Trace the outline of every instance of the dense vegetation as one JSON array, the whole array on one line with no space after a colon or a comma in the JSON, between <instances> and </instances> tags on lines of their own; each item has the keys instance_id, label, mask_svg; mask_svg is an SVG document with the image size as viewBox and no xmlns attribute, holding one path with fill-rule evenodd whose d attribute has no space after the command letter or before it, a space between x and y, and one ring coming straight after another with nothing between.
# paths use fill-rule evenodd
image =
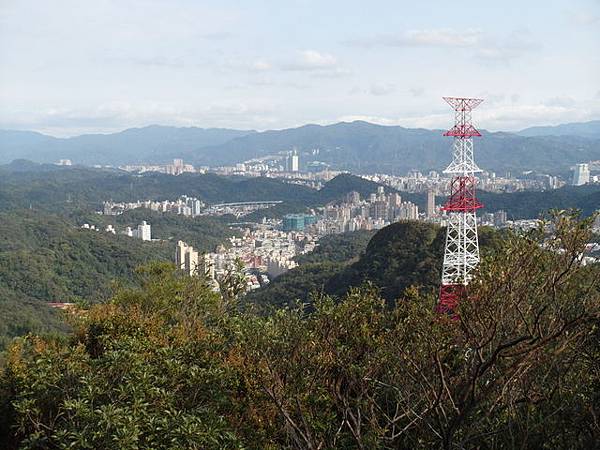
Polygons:
<instances>
[{"instance_id":1,"label":"dense vegetation","mask_svg":"<svg viewBox=\"0 0 600 450\"><path fill-rule=\"evenodd\" d=\"M483 211L494 212L500 210L506 210L509 219L535 219L551 209L565 209L576 208L580 210L587 216L600 209L600 184L574 187L568 186L555 190L539 192L530 191L511 193L501 193L479 192L478 196L485 205Z\"/></svg>"},{"instance_id":2,"label":"dense vegetation","mask_svg":"<svg viewBox=\"0 0 600 450\"><path fill-rule=\"evenodd\" d=\"M241 179L208 174L185 174L174 176L158 173L150 173L139 175L113 170L74 168L57 168L61 170L40 170L16 171L5 167L0 183L0 197L3 201L3 208L36 206L40 208L67 209L85 206L92 206L99 209L104 200L124 201L177 199L181 195L195 196L209 203L270 200L300 201L308 204L315 200L316 191L307 187L287 183L269 178L249 178Z\"/></svg>"},{"instance_id":3,"label":"dense vegetation","mask_svg":"<svg viewBox=\"0 0 600 450\"><path fill-rule=\"evenodd\" d=\"M509 235L487 256L454 318L434 314L435 297L410 288L393 304L386 303L373 288L352 289L339 303L321 295L312 314L301 308L288 308L261 317L210 291L201 280L179 277L169 265L154 265L140 272L142 288L121 289L109 303L75 311L69 317L75 332L66 340L31 336L17 340L8 351L6 368L0 377L0 448L17 448L222 449L329 448L594 448L600 439L599 415L600 351L600 267L579 265L579 254L590 236L588 225L571 216L563 216L556 221L556 235L548 240L540 231L521 237ZM424 229L412 231L435 241L435 233Z\"/></svg>"},{"instance_id":4,"label":"dense vegetation","mask_svg":"<svg viewBox=\"0 0 600 450\"><path fill-rule=\"evenodd\" d=\"M186 242L202 253L213 252L218 245L228 245L228 238L235 234L227 225L227 221L221 218L206 217L202 216L193 218L169 213L160 213L141 208L132 210L116 217L116 222L120 228L127 226L133 227L145 220L152 225L152 238L171 241L175 243L179 240Z\"/></svg>"},{"instance_id":5,"label":"dense vegetation","mask_svg":"<svg viewBox=\"0 0 600 450\"><path fill-rule=\"evenodd\" d=\"M171 260L173 249L166 244L146 243L123 236L80 229L58 216L30 210L19 210L9 213L0 213L0 351L10 338L31 331L63 330L64 326L45 302L71 302L79 300L96 301L109 298L114 280L128 284L135 267L153 260Z\"/></svg>"},{"instance_id":6,"label":"dense vegetation","mask_svg":"<svg viewBox=\"0 0 600 450\"><path fill-rule=\"evenodd\" d=\"M302 255L296 256L295 261L300 264L327 262L348 262L358 258L365 250L370 240L376 231L366 230L358 230L360 231L349 232L325 236L318 241L318 245L312 252Z\"/></svg>"},{"instance_id":7,"label":"dense vegetation","mask_svg":"<svg viewBox=\"0 0 600 450\"><path fill-rule=\"evenodd\" d=\"M185 174L177 177L155 173L139 176L118 171L48 166L21 162L8 166L0 166L0 210L33 207L59 212L78 218L92 210L99 210L104 200L125 201L175 199L182 195L195 196L209 203L244 201L279 200L285 202L273 208L258 211L243 219L258 221L265 217L280 217L285 213L298 212L343 199L350 191L357 191L364 198L377 190L378 184L350 174L342 174L329 181L320 191L270 178L259 178L243 179L219 176L212 174ZM588 185L541 192L522 192L497 194L485 192L478 193L485 206L483 211L494 212L503 208L511 219L536 218L551 208L565 209L578 207L587 216L600 207L600 185ZM401 191L402 199L416 203L422 210L426 203L426 194L412 194ZM392 188L386 186L386 192L394 192ZM444 199L439 197L436 202L441 203Z\"/></svg>"},{"instance_id":8,"label":"dense vegetation","mask_svg":"<svg viewBox=\"0 0 600 450\"><path fill-rule=\"evenodd\" d=\"M145 219L152 224L153 237L165 241L148 243L118 234L80 229L78 225L62 217L36 210L21 210L0 213L0 351L8 337L20 335L32 330L39 330L63 328L44 302L72 302L81 299L94 302L107 299L111 294L113 282L130 283L135 268L150 261L173 260L175 252L175 242L181 238L204 252L211 251L233 234L223 221L209 217L189 218L139 209L114 218L92 214L90 222L95 223L103 231L105 224L117 221L118 229L122 230L127 225L135 226Z\"/></svg>"}]
</instances>

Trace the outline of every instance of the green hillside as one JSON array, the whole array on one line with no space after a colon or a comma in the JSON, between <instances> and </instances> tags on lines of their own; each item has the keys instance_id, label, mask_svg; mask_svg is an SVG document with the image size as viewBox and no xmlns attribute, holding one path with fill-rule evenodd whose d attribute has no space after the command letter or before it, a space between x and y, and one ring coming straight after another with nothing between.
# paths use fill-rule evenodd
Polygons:
<instances>
[{"instance_id":1,"label":"green hillside","mask_svg":"<svg viewBox=\"0 0 600 450\"><path fill-rule=\"evenodd\" d=\"M152 224L154 237L173 240L162 242L145 242L122 235L82 229L64 218L37 210L17 210L0 213L0 338L5 345L7 336L19 335L31 330L37 331L61 328L60 322L44 303L49 302L72 302L81 299L93 302L104 301L112 295L114 281L127 285L135 284L134 270L139 266L155 260L172 261L174 257L175 240L186 239L203 251L212 251L217 244L224 241L232 234L225 224L215 219L205 218L192 219L176 216L139 211L119 217L120 221L133 224L148 219Z\"/></svg>"},{"instance_id":2,"label":"green hillside","mask_svg":"<svg viewBox=\"0 0 600 450\"><path fill-rule=\"evenodd\" d=\"M265 306L294 304L297 300L308 302L317 294L323 293L340 297L347 293L349 289L369 283L380 290L380 295L391 303L398 299L409 286L416 286L428 293L435 293L439 285L445 235L445 229L423 222L406 221L391 224L374 234L366 246L364 246L369 235L363 232L341 235L331 238L331 242L325 241L323 249L318 248L313 252L298 258L301 265L277 277L267 286L251 293L248 297L251 301ZM478 231L483 254L490 252L499 245L501 234L489 228L482 228Z\"/></svg>"},{"instance_id":3,"label":"green hillside","mask_svg":"<svg viewBox=\"0 0 600 450\"><path fill-rule=\"evenodd\" d=\"M555 237L534 233L524 237L508 235L493 252L487 253L452 318L435 312L436 295L412 289L392 304L371 287L354 288L340 298L317 296L310 310L302 306L281 308L266 315L245 307L242 299L223 298L200 279L182 276L171 263L146 266L140 287L118 290L109 302L73 311L73 330L68 339L35 335L15 340L6 353L5 367L0 369L0 447L7 450L69 448L140 450L145 449L448 449L463 448L486 449L593 449L599 441L600 278L599 265L580 265L579 256L590 236L589 228L575 217L564 215L554 222ZM365 254L377 258L404 253L409 264L412 250L427 254L415 244L392 239L393 231L430 245L436 240L436 229L400 224L375 236ZM387 275L383 279L403 282Z\"/></svg>"}]
</instances>

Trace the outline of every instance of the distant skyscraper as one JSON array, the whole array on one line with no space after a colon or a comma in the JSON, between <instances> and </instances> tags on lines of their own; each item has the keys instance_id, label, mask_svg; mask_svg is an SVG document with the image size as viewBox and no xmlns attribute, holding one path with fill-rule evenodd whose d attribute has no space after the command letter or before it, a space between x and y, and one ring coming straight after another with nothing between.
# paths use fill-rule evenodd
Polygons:
<instances>
[{"instance_id":1,"label":"distant skyscraper","mask_svg":"<svg viewBox=\"0 0 600 450\"><path fill-rule=\"evenodd\" d=\"M351 192L347 194L346 199L347 202L352 204L356 204L360 203L360 193L359 193L355 191L351 191Z\"/></svg>"},{"instance_id":2,"label":"distant skyscraper","mask_svg":"<svg viewBox=\"0 0 600 450\"><path fill-rule=\"evenodd\" d=\"M427 191L427 216L428 218L432 218L435 214L435 192L432 188Z\"/></svg>"},{"instance_id":3,"label":"distant skyscraper","mask_svg":"<svg viewBox=\"0 0 600 450\"><path fill-rule=\"evenodd\" d=\"M502 210L500 210L493 214L494 220L494 225L498 227L504 226L506 224L507 220L507 215L506 211Z\"/></svg>"},{"instance_id":4,"label":"distant skyscraper","mask_svg":"<svg viewBox=\"0 0 600 450\"><path fill-rule=\"evenodd\" d=\"M137 229L135 232L134 237L136 237L145 241L150 241L151 239L151 225L146 222L147 221L142 221L142 223L138 225Z\"/></svg>"},{"instance_id":5,"label":"distant skyscraper","mask_svg":"<svg viewBox=\"0 0 600 450\"><path fill-rule=\"evenodd\" d=\"M586 162L581 164L576 164L573 171L573 176L572 185L577 186L583 185L589 183L590 177L589 165Z\"/></svg>"},{"instance_id":6,"label":"distant skyscraper","mask_svg":"<svg viewBox=\"0 0 600 450\"><path fill-rule=\"evenodd\" d=\"M291 157L291 171L294 172L298 172L299 170L299 157L295 148Z\"/></svg>"},{"instance_id":7,"label":"distant skyscraper","mask_svg":"<svg viewBox=\"0 0 600 450\"><path fill-rule=\"evenodd\" d=\"M389 202L391 207L400 207L402 202L402 199L400 194L396 193L392 193L389 197L390 197Z\"/></svg>"},{"instance_id":8,"label":"distant skyscraper","mask_svg":"<svg viewBox=\"0 0 600 450\"><path fill-rule=\"evenodd\" d=\"M198 274L199 270L199 260L198 253L193 247L189 246L183 241L178 241L176 252L176 264L177 268L182 270L191 276Z\"/></svg>"}]
</instances>

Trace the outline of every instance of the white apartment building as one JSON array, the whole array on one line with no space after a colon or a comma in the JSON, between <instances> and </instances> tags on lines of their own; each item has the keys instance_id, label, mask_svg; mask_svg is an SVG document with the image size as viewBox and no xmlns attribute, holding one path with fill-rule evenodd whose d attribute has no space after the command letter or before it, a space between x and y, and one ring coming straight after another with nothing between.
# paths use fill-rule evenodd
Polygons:
<instances>
[{"instance_id":1,"label":"white apartment building","mask_svg":"<svg viewBox=\"0 0 600 450\"><path fill-rule=\"evenodd\" d=\"M590 173L589 166L586 162L581 164L576 164L573 170L573 175L572 186L578 186L583 185L589 183L590 179Z\"/></svg>"}]
</instances>

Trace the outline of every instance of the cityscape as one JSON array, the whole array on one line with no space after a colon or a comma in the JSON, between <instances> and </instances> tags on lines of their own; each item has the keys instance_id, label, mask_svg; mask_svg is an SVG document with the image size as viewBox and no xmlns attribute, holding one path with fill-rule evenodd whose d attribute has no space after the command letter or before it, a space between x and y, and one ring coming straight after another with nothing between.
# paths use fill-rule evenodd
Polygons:
<instances>
[{"instance_id":1,"label":"cityscape","mask_svg":"<svg viewBox=\"0 0 600 450\"><path fill-rule=\"evenodd\" d=\"M529 449L585 450L600 448L600 4L598 0L420 2L311 0L293 2L154 0L51 1L0 1L0 450L256 450Z\"/></svg>"}]
</instances>

